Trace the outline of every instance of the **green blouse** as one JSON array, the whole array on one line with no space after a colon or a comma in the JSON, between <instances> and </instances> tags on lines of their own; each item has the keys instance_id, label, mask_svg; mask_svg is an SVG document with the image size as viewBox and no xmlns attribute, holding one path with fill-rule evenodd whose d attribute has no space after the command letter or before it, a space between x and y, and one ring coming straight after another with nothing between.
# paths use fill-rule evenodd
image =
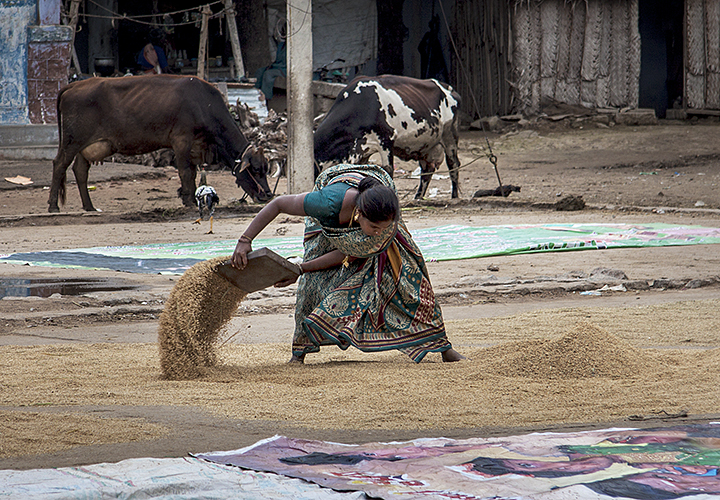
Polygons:
<instances>
[{"instance_id":1,"label":"green blouse","mask_svg":"<svg viewBox=\"0 0 720 500\"><path fill-rule=\"evenodd\" d=\"M305 196L303 204L304 210L307 215L316 219L325 227L340 227L339 217L346 191L353 186L343 182L336 182L325 187L317 191L310 192Z\"/></svg>"}]
</instances>

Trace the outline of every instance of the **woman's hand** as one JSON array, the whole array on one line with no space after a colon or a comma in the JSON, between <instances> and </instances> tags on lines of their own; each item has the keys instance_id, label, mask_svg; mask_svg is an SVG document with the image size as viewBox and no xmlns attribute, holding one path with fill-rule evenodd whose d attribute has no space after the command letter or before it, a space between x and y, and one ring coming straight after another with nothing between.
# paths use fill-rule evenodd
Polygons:
<instances>
[{"instance_id":1,"label":"woman's hand","mask_svg":"<svg viewBox=\"0 0 720 500\"><path fill-rule=\"evenodd\" d=\"M274 285L274 287L278 287L278 288L282 287L286 287L290 285L291 285L297 281L298 277L292 277L285 280L279 282Z\"/></svg>"},{"instance_id":2,"label":"woman's hand","mask_svg":"<svg viewBox=\"0 0 720 500\"><path fill-rule=\"evenodd\" d=\"M235 249L231 258L231 263L233 267L240 269L244 269L248 263L247 254L252 251L252 247L251 242L244 239L240 239L237 243Z\"/></svg>"},{"instance_id":3,"label":"woman's hand","mask_svg":"<svg viewBox=\"0 0 720 500\"><path fill-rule=\"evenodd\" d=\"M290 285L296 282L300 275L304 274L305 273L305 269L303 267L303 263L301 262L298 266L300 273L301 274L296 277L292 277L278 282L273 286L280 288L278 287L285 287Z\"/></svg>"}]
</instances>

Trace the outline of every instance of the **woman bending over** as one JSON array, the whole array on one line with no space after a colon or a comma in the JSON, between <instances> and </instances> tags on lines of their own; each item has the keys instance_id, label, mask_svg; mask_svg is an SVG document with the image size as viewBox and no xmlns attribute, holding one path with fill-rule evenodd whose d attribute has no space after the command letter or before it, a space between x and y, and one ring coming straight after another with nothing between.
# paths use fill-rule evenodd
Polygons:
<instances>
[{"instance_id":1,"label":"woman bending over","mask_svg":"<svg viewBox=\"0 0 720 500\"><path fill-rule=\"evenodd\" d=\"M321 345L336 345L343 349L353 346L365 352L398 349L419 363L428 352L441 352L443 361L458 361L465 358L453 349L446 336L441 310L435 299L424 260L400 216L399 200L392 179L382 168L372 165L337 165L322 172L317 179L313 192L276 197L258 213L238 241L232 257L232 264L240 269L245 267L253 239L281 213L306 217L304 239L304 259L300 266L302 272L298 285L291 362L303 362L307 353L318 352ZM294 281L279 282L276 286L287 286Z\"/></svg>"}]
</instances>

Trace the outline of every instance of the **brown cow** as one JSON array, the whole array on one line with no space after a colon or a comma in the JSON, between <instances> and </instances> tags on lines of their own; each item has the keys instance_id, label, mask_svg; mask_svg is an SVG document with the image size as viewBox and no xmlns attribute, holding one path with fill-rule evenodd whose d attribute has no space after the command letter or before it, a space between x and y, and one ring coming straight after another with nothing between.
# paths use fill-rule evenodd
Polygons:
<instances>
[{"instance_id":1,"label":"brown cow","mask_svg":"<svg viewBox=\"0 0 720 500\"><path fill-rule=\"evenodd\" d=\"M215 150L220 163L231 168L238 184L257 202L266 202L273 197L267 183L268 166L261 149L251 146L234 121L220 92L210 84L200 78L174 75L157 75L114 78L93 78L72 83L61 90L57 99L58 120L60 143L54 163L49 201L49 212L59 212L58 199L65 202L65 185L67 168L74 160L73 169L85 211L94 211L87 188L88 173L91 163L98 162L113 154L138 155L169 147L174 150L181 187L178 192L185 206L194 206L196 165L202 163L204 154L211 148Z\"/></svg>"}]
</instances>

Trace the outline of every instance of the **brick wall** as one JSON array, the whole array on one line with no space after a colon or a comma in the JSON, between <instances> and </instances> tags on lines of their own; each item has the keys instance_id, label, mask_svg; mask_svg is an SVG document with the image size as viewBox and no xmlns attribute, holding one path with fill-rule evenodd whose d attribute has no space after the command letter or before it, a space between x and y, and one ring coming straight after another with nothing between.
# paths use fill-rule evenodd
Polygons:
<instances>
[{"instance_id":1,"label":"brick wall","mask_svg":"<svg viewBox=\"0 0 720 500\"><path fill-rule=\"evenodd\" d=\"M32 124L38 124L57 123L56 101L59 90L68 84L68 70L70 61L72 29L66 26L30 26L29 30L28 45L28 70L27 74L28 90L28 111L29 119Z\"/></svg>"}]
</instances>

